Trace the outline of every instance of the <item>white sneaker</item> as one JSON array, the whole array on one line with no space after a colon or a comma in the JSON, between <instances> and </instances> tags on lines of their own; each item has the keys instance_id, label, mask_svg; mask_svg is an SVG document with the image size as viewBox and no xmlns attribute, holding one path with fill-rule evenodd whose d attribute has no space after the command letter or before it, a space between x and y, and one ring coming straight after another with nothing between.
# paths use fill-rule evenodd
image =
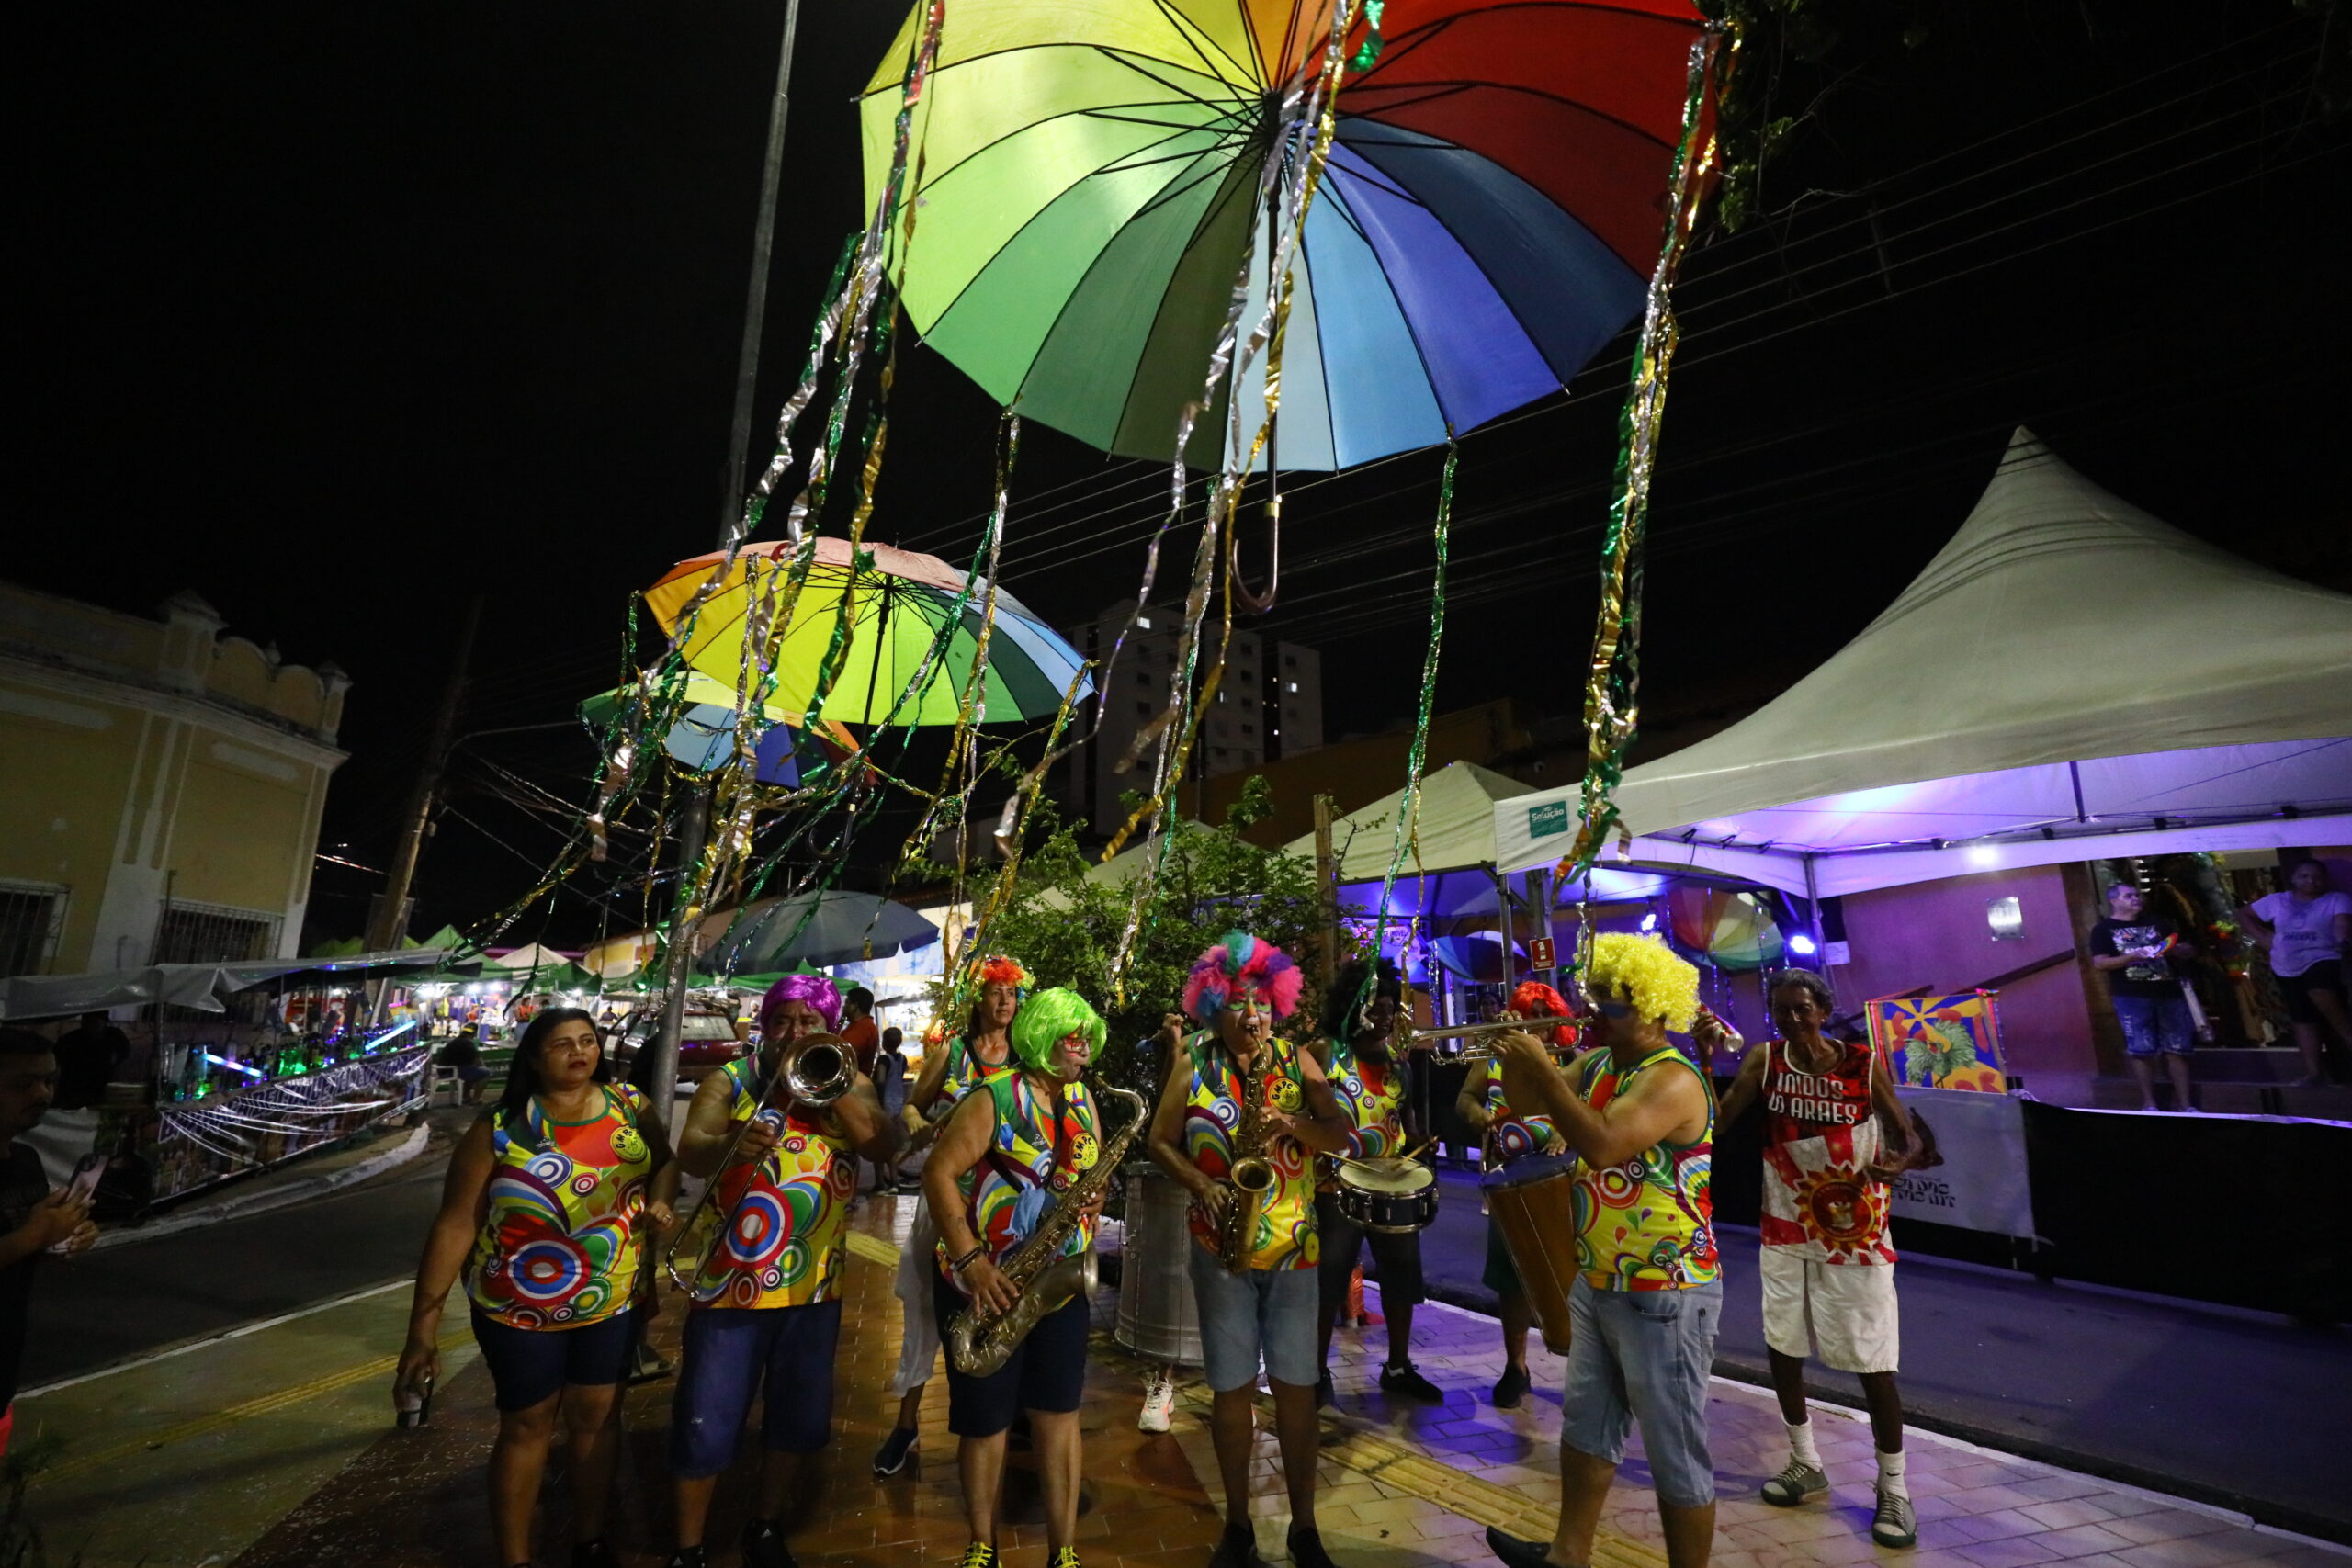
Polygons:
<instances>
[{"instance_id":1,"label":"white sneaker","mask_svg":"<svg viewBox=\"0 0 2352 1568\"><path fill-rule=\"evenodd\" d=\"M1154 1374L1148 1382L1138 1422L1139 1431L1153 1434L1168 1433L1170 1429L1175 1392L1172 1380L1163 1375Z\"/></svg>"}]
</instances>

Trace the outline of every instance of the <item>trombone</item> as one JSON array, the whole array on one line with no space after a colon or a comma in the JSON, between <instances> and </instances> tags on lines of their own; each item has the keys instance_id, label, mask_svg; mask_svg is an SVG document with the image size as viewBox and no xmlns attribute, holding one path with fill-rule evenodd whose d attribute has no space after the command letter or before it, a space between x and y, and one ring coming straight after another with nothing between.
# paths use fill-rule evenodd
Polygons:
<instances>
[{"instance_id":1,"label":"trombone","mask_svg":"<svg viewBox=\"0 0 2352 1568\"><path fill-rule=\"evenodd\" d=\"M721 1224L717 1201L722 1174L736 1162L742 1139L772 1111L780 1111L793 1101L820 1109L842 1098L855 1083L854 1057L844 1041L827 1033L808 1036L779 1070L752 1114L736 1133L684 1222L679 1226L664 1256L664 1268L675 1288L691 1295L711 1255L732 1228L734 1211L730 1208ZM681 1271L681 1253L685 1254L692 1266Z\"/></svg>"},{"instance_id":2,"label":"trombone","mask_svg":"<svg viewBox=\"0 0 2352 1568\"><path fill-rule=\"evenodd\" d=\"M1396 1051L1413 1050L1424 1043L1460 1038L1470 1043L1451 1059L1458 1061L1496 1060L1499 1053L1495 1036L1519 1031L1538 1035L1557 1026L1580 1024L1582 1020L1566 1015L1510 1020L1430 1029L1398 1028Z\"/></svg>"}]
</instances>

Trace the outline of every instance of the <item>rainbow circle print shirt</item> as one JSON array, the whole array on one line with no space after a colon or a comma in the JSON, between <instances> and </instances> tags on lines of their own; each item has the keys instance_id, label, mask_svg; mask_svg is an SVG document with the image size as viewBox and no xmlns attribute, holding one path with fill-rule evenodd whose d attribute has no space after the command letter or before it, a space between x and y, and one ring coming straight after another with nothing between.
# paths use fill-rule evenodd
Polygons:
<instances>
[{"instance_id":1,"label":"rainbow circle print shirt","mask_svg":"<svg viewBox=\"0 0 2352 1568\"><path fill-rule=\"evenodd\" d=\"M855 1184L855 1159L851 1144L827 1113L795 1104L784 1111L762 1106L767 1086L755 1057L746 1057L722 1069L733 1093L729 1116L734 1122L754 1114L781 1126L778 1145L761 1160L733 1164L718 1174L716 1201L729 1217L720 1241L711 1247L689 1289L696 1305L738 1308L781 1308L820 1303L838 1296L843 1258L842 1235Z\"/></svg>"},{"instance_id":2,"label":"rainbow circle print shirt","mask_svg":"<svg viewBox=\"0 0 2352 1568\"><path fill-rule=\"evenodd\" d=\"M603 1105L596 1115L576 1124L548 1121L537 1099L530 1103L525 1126L510 1127L504 1120L492 1120L492 1169L485 1193L486 1216L462 1271L466 1292L475 1308L494 1321L523 1329L566 1329L597 1323L628 1308L641 1262L640 1225L651 1168L650 1150L638 1129L645 1098L635 1089L600 1085Z\"/></svg>"},{"instance_id":3,"label":"rainbow circle print shirt","mask_svg":"<svg viewBox=\"0 0 2352 1568\"><path fill-rule=\"evenodd\" d=\"M1052 1096L1018 1070L1007 1068L991 1073L973 1088L992 1097L996 1126L990 1148L958 1181L967 1219L992 1262L1001 1263L1033 1235L1039 1224L1078 1179L1098 1166L1102 1153L1098 1110L1083 1084L1066 1084L1057 1115ZM1095 1223L1082 1219L1069 1236L1058 1256L1080 1256L1094 1245ZM943 1275L954 1282L946 1241L943 1238L936 1250ZM1056 1310L1070 1298L1064 1296L1046 1307Z\"/></svg>"},{"instance_id":4,"label":"rainbow circle print shirt","mask_svg":"<svg viewBox=\"0 0 2352 1568\"><path fill-rule=\"evenodd\" d=\"M1240 1123L1243 1095L1255 1092L1269 1110L1295 1115L1305 1108L1303 1081L1295 1046L1279 1039L1267 1039L1255 1056L1246 1089L1233 1059L1210 1032L1201 1032L1187 1042L1192 1071L1182 1126L1182 1146L1187 1156L1211 1180L1227 1180L1234 1164L1233 1141ZM1277 1132L1267 1138L1264 1156L1274 1173L1275 1184L1265 1196L1247 1268L1252 1271L1314 1268L1319 1262L1319 1247L1314 1223L1315 1174L1311 1156L1295 1138ZM1214 1251L1217 1232L1196 1201L1190 1209L1190 1227L1198 1243Z\"/></svg>"},{"instance_id":5,"label":"rainbow circle print shirt","mask_svg":"<svg viewBox=\"0 0 2352 1568\"><path fill-rule=\"evenodd\" d=\"M1711 1167L1715 1106L1712 1084L1670 1043L1621 1071L1609 1049L1589 1052L1579 1066L1579 1093L1597 1112L1645 1072L1684 1070L1697 1075L1707 1098L1708 1118L1699 1139L1684 1145L1660 1141L1616 1166L1597 1168L1586 1162L1577 1166L1571 1200L1580 1271L1592 1289L1617 1291L1679 1290L1707 1284L1719 1277L1720 1268L1712 1225Z\"/></svg>"}]
</instances>

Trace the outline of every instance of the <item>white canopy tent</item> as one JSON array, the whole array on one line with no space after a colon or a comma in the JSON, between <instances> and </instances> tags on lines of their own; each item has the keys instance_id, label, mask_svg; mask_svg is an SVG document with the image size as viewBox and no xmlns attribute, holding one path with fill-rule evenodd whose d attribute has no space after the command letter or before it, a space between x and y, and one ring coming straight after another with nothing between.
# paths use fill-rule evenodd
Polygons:
<instances>
[{"instance_id":1,"label":"white canopy tent","mask_svg":"<svg viewBox=\"0 0 2352 1568\"><path fill-rule=\"evenodd\" d=\"M1981 871L2131 855L2352 841L2352 599L2273 573L2194 539L2088 482L2019 428L1991 483L1957 535L1886 611L1836 655L1773 702L1719 735L1628 772L1616 798L1634 844L1603 862L1735 876L1799 894L1840 895ZM1497 862L1506 872L1556 861L1571 842L1577 792L1574 786L1496 803Z\"/></svg>"}]
</instances>

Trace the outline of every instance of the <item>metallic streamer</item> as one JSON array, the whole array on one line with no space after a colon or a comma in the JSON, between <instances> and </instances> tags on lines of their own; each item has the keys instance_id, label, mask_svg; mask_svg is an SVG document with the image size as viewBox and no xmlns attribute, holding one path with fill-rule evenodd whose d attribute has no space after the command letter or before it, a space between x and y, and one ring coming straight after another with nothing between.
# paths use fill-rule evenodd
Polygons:
<instances>
[{"instance_id":1,"label":"metallic streamer","mask_svg":"<svg viewBox=\"0 0 2352 1568\"><path fill-rule=\"evenodd\" d=\"M1443 632L1452 508L1459 450L1449 424L1447 452L1433 532L1434 556L1429 636L1421 678L1414 735L1408 752L1408 775L1405 799L1399 808L1393 836L1391 855L1383 884L1375 941L1375 954L1385 942L1393 891L1409 842L1415 840L1418 808Z\"/></svg>"}]
</instances>

